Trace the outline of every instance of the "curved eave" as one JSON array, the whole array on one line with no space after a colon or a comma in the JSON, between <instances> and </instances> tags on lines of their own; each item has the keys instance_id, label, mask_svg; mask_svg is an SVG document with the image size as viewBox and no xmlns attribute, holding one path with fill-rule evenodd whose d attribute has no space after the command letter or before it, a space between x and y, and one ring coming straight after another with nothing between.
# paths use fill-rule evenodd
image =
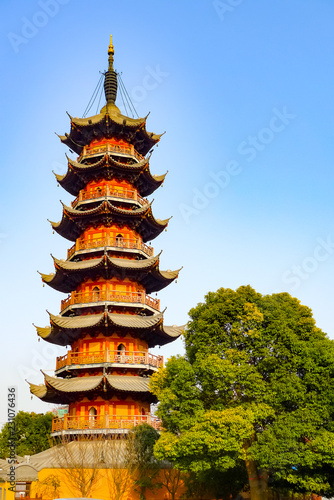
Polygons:
<instances>
[{"instance_id":1,"label":"curved eave","mask_svg":"<svg viewBox=\"0 0 334 500\"><path fill-rule=\"evenodd\" d=\"M65 403L75 400L80 395L85 395L89 393L97 394L103 391L105 397L106 392L110 395L117 393L136 394L149 399L153 402L157 399L149 392L149 382L148 378L137 376L116 376L114 375L100 376L76 377L68 379L54 377L44 374L45 384L37 386L33 384L29 384L31 393L35 395L43 401L51 403Z\"/></svg>"},{"instance_id":2,"label":"curved eave","mask_svg":"<svg viewBox=\"0 0 334 500\"><path fill-rule=\"evenodd\" d=\"M88 144L94 139L105 137L116 137L124 139L133 144L135 148L141 155L145 156L150 149L160 140L161 136L147 131L146 128L146 118L141 118L135 119L122 115L115 105L112 109L94 116L85 118L77 118L71 117L71 128L70 133L63 136L59 136L61 141L78 154L81 154L83 147Z\"/></svg>"},{"instance_id":3,"label":"curved eave","mask_svg":"<svg viewBox=\"0 0 334 500\"><path fill-rule=\"evenodd\" d=\"M53 229L63 237L71 241L75 242L85 228L96 221L102 224L106 222L127 225L134 228L142 237L144 242L154 239L165 229L170 219L161 220L154 218L150 204L133 210L128 210L117 208L109 202L105 201L93 209L83 211L79 211L63 205L63 215L61 221L57 223L50 221Z\"/></svg>"},{"instance_id":4,"label":"curved eave","mask_svg":"<svg viewBox=\"0 0 334 500\"><path fill-rule=\"evenodd\" d=\"M160 175L152 175L149 166L149 159L142 160L141 162L135 163L129 165L115 161L110 154L106 154L101 160L91 164L80 163L68 158L68 169L65 175L55 174L57 182L67 191L72 195L77 196L80 190L84 188L88 181L100 176L110 177L110 174L118 178L129 180L138 190L140 195L144 197L148 196L154 192L164 181L166 174Z\"/></svg>"},{"instance_id":5,"label":"curved eave","mask_svg":"<svg viewBox=\"0 0 334 500\"><path fill-rule=\"evenodd\" d=\"M73 379L63 379L51 377L45 374L43 374L45 378L45 384L38 385L31 384L28 382L30 386L30 392L45 402L57 404L65 404L73 401L78 394L84 394L90 392L96 392L102 385L103 381L103 377L82 377L77 379L76 383L73 383Z\"/></svg>"},{"instance_id":6,"label":"curved eave","mask_svg":"<svg viewBox=\"0 0 334 500\"><path fill-rule=\"evenodd\" d=\"M28 382L28 383L30 387L30 392L44 402L52 403L57 404L62 404L63 400L57 393L57 392L43 384L37 385Z\"/></svg>"},{"instance_id":7,"label":"curved eave","mask_svg":"<svg viewBox=\"0 0 334 500\"><path fill-rule=\"evenodd\" d=\"M67 317L50 314L50 326L44 327L36 327L37 335L50 343L63 346L71 345L76 340L86 331L95 331L104 327L110 335L117 330L128 332L135 331L138 336L147 342L150 348L160 345L164 345L169 343L180 336L184 330L184 326L163 326L163 313L159 313L154 315L145 317L136 315L130 315L111 313L103 314L88 315L73 317Z\"/></svg>"},{"instance_id":8,"label":"curved eave","mask_svg":"<svg viewBox=\"0 0 334 500\"><path fill-rule=\"evenodd\" d=\"M124 277L124 272L129 279L133 279L140 283L145 287L146 293L150 293L158 291L164 288L177 278L180 270L172 271L160 271L159 266L159 255L154 257L141 260L134 260L115 258L104 256L100 258L76 262L54 259L56 272L51 274L41 274L42 281L54 289L65 293L69 293L84 281L88 277L94 279L98 276L108 279L115 277Z\"/></svg>"}]
</instances>

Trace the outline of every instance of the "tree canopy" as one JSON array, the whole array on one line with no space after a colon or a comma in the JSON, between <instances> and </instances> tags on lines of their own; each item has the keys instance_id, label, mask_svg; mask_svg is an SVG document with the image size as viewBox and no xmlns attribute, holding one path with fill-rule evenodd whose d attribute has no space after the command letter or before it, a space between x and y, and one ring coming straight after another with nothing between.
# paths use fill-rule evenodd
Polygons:
<instances>
[{"instance_id":1,"label":"tree canopy","mask_svg":"<svg viewBox=\"0 0 334 500\"><path fill-rule=\"evenodd\" d=\"M160 487L160 484L156 480L159 473L160 465L154 456L153 451L154 444L155 444L159 437L159 433L146 422L135 427L128 438L128 448L130 459L128 464L133 474L135 488L139 495L140 500L146 500L146 491Z\"/></svg>"},{"instance_id":2,"label":"tree canopy","mask_svg":"<svg viewBox=\"0 0 334 500\"><path fill-rule=\"evenodd\" d=\"M332 493L334 456L334 343L316 326L311 310L286 293L263 296L247 285L234 291L222 288L206 295L205 302L190 310L190 321L185 332L186 355L171 358L164 368L151 378L151 389L160 401L158 416L162 419L164 430L154 448L157 458L171 460L177 467L198 477L215 471L220 475L230 471L229 478L239 469L239 480L246 471L252 499L267 498L268 482L274 487L297 492Z\"/></svg>"},{"instance_id":3,"label":"tree canopy","mask_svg":"<svg viewBox=\"0 0 334 500\"><path fill-rule=\"evenodd\" d=\"M51 412L44 414L29 413L20 410L14 418L15 426L15 432L16 454L21 456L28 455L32 455L40 452L50 447L50 435L51 431L53 414ZM0 433L0 458L5 458L9 456L9 443L11 434L8 427L8 423L6 423Z\"/></svg>"}]
</instances>

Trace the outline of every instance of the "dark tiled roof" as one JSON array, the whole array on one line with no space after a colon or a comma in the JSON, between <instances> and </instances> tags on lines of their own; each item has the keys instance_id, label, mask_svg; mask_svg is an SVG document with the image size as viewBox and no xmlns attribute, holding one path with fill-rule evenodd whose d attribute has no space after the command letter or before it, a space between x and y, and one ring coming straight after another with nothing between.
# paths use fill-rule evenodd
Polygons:
<instances>
[{"instance_id":1,"label":"dark tiled roof","mask_svg":"<svg viewBox=\"0 0 334 500\"><path fill-rule=\"evenodd\" d=\"M76 399L78 394L90 392L95 394L100 392L109 393L109 397L113 394L118 392L137 393L147 396L154 401L154 395L149 395L149 379L145 377L124 375L122 376L113 375L101 376L93 376L75 377L67 379L52 377L44 373L45 383L40 385L29 384L31 393L43 401L53 403L66 403Z\"/></svg>"},{"instance_id":2,"label":"dark tiled roof","mask_svg":"<svg viewBox=\"0 0 334 500\"><path fill-rule=\"evenodd\" d=\"M133 226L142 237L144 242L151 240L158 236L168 225L169 219L162 220L154 218L150 204L131 210L122 209L117 207L108 201L104 201L93 209L85 210L77 210L63 204L63 215L61 221L57 223L50 221L53 228L57 233L71 241L75 241L81 235L84 228L90 226L93 222L106 223L114 222L123 225Z\"/></svg>"},{"instance_id":3,"label":"dark tiled roof","mask_svg":"<svg viewBox=\"0 0 334 500\"><path fill-rule=\"evenodd\" d=\"M169 284L178 277L179 270L173 271L161 271L159 268L159 259L160 255L141 260L134 260L118 258L112 258L105 255L99 258L91 259L77 262L75 261L59 260L53 257L56 270L56 273L48 274L41 274L43 281L56 290L67 293L73 291L88 276L93 279L97 276L102 276L106 278L110 278L114 276L122 276L124 279L124 270L127 277L134 279L138 282L142 283L145 288L147 293L157 292Z\"/></svg>"},{"instance_id":4,"label":"dark tiled roof","mask_svg":"<svg viewBox=\"0 0 334 500\"><path fill-rule=\"evenodd\" d=\"M98 139L104 137L116 137L127 141L134 146L140 154L145 155L160 140L161 136L146 131L146 118L132 118L122 115L116 105L110 106L108 103L108 108L103 108L100 114L85 118L76 118L69 115L71 119L71 128L70 133L60 137L61 141L78 154L82 152L83 147L88 144L94 139Z\"/></svg>"},{"instance_id":5,"label":"dark tiled roof","mask_svg":"<svg viewBox=\"0 0 334 500\"><path fill-rule=\"evenodd\" d=\"M149 347L154 347L157 345L164 345L171 342L182 334L185 326L163 326L163 313L158 313L151 316L142 316L129 314L103 313L98 314L70 317L66 317L59 315L54 315L50 314L50 321L51 325L46 327L36 327L38 336L51 343L64 346L69 345L81 336L83 330L91 330L102 327L105 328L105 335L111 335L115 330L124 329L128 331L135 330L135 335L143 339L148 343Z\"/></svg>"},{"instance_id":6,"label":"dark tiled roof","mask_svg":"<svg viewBox=\"0 0 334 500\"><path fill-rule=\"evenodd\" d=\"M72 195L77 196L80 190L84 188L88 181L100 177L110 178L115 177L128 180L139 192L140 196L147 196L153 193L164 181L166 174L158 176L151 174L149 166L149 159L145 159L139 162L128 164L116 161L110 154L105 154L101 159L93 163L83 163L68 159L68 169L65 175L55 174L56 178L60 185Z\"/></svg>"}]
</instances>

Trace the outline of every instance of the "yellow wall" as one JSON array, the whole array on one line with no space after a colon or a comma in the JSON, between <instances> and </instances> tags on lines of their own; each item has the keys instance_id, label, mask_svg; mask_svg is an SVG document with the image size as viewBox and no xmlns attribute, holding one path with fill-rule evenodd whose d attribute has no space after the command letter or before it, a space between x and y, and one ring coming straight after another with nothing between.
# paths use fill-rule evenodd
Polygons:
<instances>
[{"instance_id":1,"label":"yellow wall","mask_svg":"<svg viewBox=\"0 0 334 500\"><path fill-rule=\"evenodd\" d=\"M50 468L41 470L38 475L40 481L32 483L31 488L31 498L34 498L37 494L39 497L41 490L41 486L38 484L50 476L58 476L60 480L59 498L79 498L80 496L79 492L71 489L62 469ZM96 484L88 495L90 497L103 500L113 500L114 496L113 491L115 487L112 478L114 473L104 469L100 469L98 480ZM132 481L129 477L129 472L125 469L117 470L118 478L121 474L122 481L127 483L126 491L120 500L139 500L139 495L136 491ZM148 491L146 493L147 500L168 500L170 497L165 487L156 489L152 492ZM176 493L176 498L179 498L184 492L184 488L182 484ZM43 499L51 500L54 496L50 491L48 496L45 495L45 491L44 489ZM14 500L14 496L6 496L6 500Z\"/></svg>"},{"instance_id":2,"label":"yellow wall","mask_svg":"<svg viewBox=\"0 0 334 500\"><path fill-rule=\"evenodd\" d=\"M0 488L2 488L1 494L2 492L1 499L2 500L5 498L7 500L14 500L15 496L15 493L12 491L8 489L12 487L9 482L5 481L7 482L0 482Z\"/></svg>"}]
</instances>

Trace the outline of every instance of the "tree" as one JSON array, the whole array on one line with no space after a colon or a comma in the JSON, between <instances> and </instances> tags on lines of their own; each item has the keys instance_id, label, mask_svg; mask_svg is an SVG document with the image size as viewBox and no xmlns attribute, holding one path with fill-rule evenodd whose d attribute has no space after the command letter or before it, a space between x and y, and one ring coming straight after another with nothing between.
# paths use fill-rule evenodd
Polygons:
<instances>
[{"instance_id":1,"label":"tree","mask_svg":"<svg viewBox=\"0 0 334 500\"><path fill-rule=\"evenodd\" d=\"M159 437L159 433L146 422L135 427L128 437L128 446L130 450L130 454L131 458L129 463L129 467L132 473L134 484L139 494L140 500L146 500L146 489L152 490L161 486L161 484L156 480L159 473L160 467L159 462L155 459L153 451L154 446Z\"/></svg>"},{"instance_id":2,"label":"tree","mask_svg":"<svg viewBox=\"0 0 334 500\"><path fill-rule=\"evenodd\" d=\"M14 418L16 436L15 434L16 453L21 456L26 455L32 455L41 452L50 447L50 443L49 438L51 431L53 414L51 412L44 414L29 413L20 410ZM9 456L9 447L10 435L8 423L6 423L0 433L0 458L5 458Z\"/></svg>"},{"instance_id":3,"label":"tree","mask_svg":"<svg viewBox=\"0 0 334 500\"><path fill-rule=\"evenodd\" d=\"M161 469L160 474L160 482L161 486L165 487L169 495L170 500L175 500L178 491L184 482L185 478L184 474L179 470L172 467L167 467L167 465Z\"/></svg>"},{"instance_id":4,"label":"tree","mask_svg":"<svg viewBox=\"0 0 334 500\"><path fill-rule=\"evenodd\" d=\"M296 492L313 492L330 495L333 482L334 446L334 344L315 324L311 310L286 293L263 296L247 285L235 291L223 288L206 296L205 301L190 311L190 321L185 332L186 357L172 357L165 367L151 378L151 389L160 401L158 416L162 419L164 431L155 446L155 453L158 458L173 461L178 468L199 477L209 471L225 472L239 469L247 472L252 500L266 499L268 495L268 480L275 489L286 489Z\"/></svg>"},{"instance_id":5,"label":"tree","mask_svg":"<svg viewBox=\"0 0 334 500\"><path fill-rule=\"evenodd\" d=\"M132 454L133 450L131 439L129 440L121 436L121 439L112 438L105 441L105 460L106 464L105 473L109 494L111 500L122 500L125 496L129 494L133 484L132 479L132 474L131 465L133 462L133 458Z\"/></svg>"},{"instance_id":6,"label":"tree","mask_svg":"<svg viewBox=\"0 0 334 500\"><path fill-rule=\"evenodd\" d=\"M61 482L58 476L54 474L49 474L43 481L38 481L36 491L38 497L43 498L59 498Z\"/></svg>"},{"instance_id":7,"label":"tree","mask_svg":"<svg viewBox=\"0 0 334 500\"><path fill-rule=\"evenodd\" d=\"M53 466L60 469L60 476L62 480L75 497L88 497L93 494L102 478L102 471L105 462L104 451L104 439L97 436L80 436L75 442L64 436L60 444L53 447Z\"/></svg>"}]
</instances>

